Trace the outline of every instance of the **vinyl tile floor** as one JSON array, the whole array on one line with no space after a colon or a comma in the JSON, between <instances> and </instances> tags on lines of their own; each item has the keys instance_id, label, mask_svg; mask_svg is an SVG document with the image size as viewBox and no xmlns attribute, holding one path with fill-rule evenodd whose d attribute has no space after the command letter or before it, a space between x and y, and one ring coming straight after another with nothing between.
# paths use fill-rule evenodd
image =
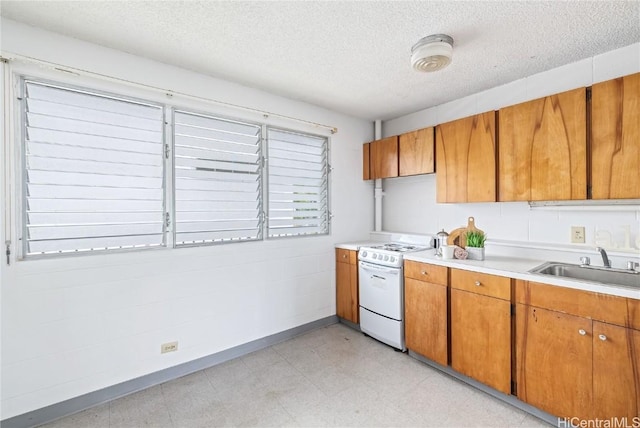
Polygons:
<instances>
[{"instance_id":1,"label":"vinyl tile floor","mask_svg":"<svg viewBox=\"0 0 640 428\"><path fill-rule=\"evenodd\" d=\"M178 428L215 427L404 427L550 427L545 422L488 395L341 324L334 324L233 360L107 403L44 425L48 428L101 428L174 427Z\"/></svg>"}]
</instances>

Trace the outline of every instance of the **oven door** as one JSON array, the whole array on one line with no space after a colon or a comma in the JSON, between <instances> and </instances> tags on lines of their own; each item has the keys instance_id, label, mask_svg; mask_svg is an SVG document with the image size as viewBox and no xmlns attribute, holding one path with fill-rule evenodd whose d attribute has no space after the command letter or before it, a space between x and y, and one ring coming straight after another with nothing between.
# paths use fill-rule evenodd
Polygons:
<instances>
[{"instance_id":1,"label":"oven door","mask_svg":"<svg viewBox=\"0 0 640 428\"><path fill-rule=\"evenodd\" d=\"M368 310L392 319L400 321L403 317L403 298L402 275L402 268L397 268L385 267L361 261L359 263L359 300L360 306Z\"/></svg>"}]
</instances>

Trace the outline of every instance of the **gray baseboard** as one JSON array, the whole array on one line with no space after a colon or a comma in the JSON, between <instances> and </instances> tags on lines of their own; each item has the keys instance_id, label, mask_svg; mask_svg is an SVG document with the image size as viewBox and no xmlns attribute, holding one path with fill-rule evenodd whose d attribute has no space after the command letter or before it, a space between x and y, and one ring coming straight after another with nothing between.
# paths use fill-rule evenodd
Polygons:
<instances>
[{"instance_id":1,"label":"gray baseboard","mask_svg":"<svg viewBox=\"0 0 640 428\"><path fill-rule=\"evenodd\" d=\"M530 414L553 426L559 426L559 421L558 417L554 416L528 404L520 400L516 397L512 395L505 394L460 373L448 366L444 366L428 359L414 352L409 350L408 354L412 357L450 376L474 387L496 398Z\"/></svg>"},{"instance_id":2,"label":"gray baseboard","mask_svg":"<svg viewBox=\"0 0 640 428\"><path fill-rule=\"evenodd\" d=\"M343 324L357 331L361 331L359 324L354 323L351 321L338 317L338 321Z\"/></svg>"},{"instance_id":3,"label":"gray baseboard","mask_svg":"<svg viewBox=\"0 0 640 428\"><path fill-rule=\"evenodd\" d=\"M316 329L337 323L338 317L333 315L262 338L213 354L191 361L130 380L32 411L0 421L0 428L28 428L44 424L107 402L112 400L216 365L270 346Z\"/></svg>"}]
</instances>

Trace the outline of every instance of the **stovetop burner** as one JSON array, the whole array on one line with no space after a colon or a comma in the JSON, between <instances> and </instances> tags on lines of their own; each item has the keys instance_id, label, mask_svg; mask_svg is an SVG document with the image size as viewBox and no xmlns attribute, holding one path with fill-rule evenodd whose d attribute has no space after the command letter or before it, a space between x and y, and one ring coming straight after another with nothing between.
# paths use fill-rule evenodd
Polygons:
<instances>
[{"instance_id":1,"label":"stovetop burner","mask_svg":"<svg viewBox=\"0 0 640 428\"><path fill-rule=\"evenodd\" d=\"M413 252L421 251L432 247L425 245L418 245L403 243L392 243L394 242L366 247L361 247L358 253L358 260L385 266L401 268L403 262L403 254Z\"/></svg>"},{"instance_id":2,"label":"stovetop burner","mask_svg":"<svg viewBox=\"0 0 640 428\"><path fill-rule=\"evenodd\" d=\"M398 252L403 253L403 252L418 251L428 248L429 247L424 247L412 245L393 243L388 243L382 245L369 247L371 248L388 251Z\"/></svg>"}]
</instances>

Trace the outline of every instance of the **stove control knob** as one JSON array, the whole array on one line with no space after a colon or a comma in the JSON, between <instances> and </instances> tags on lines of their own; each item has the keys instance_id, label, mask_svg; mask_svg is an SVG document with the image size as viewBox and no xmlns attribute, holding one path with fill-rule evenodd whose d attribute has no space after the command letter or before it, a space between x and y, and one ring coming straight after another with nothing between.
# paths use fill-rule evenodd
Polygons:
<instances>
[{"instance_id":1,"label":"stove control knob","mask_svg":"<svg viewBox=\"0 0 640 428\"><path fill-rule=\"evenodd\" d=\"M388 261L389 260L389 256L387 255L384 256L384 261Z\"/></svg>"},{"instance_id":2,"label":"stove control knob","mask_svg":"<svg viewBox=\"0 0 640 428\"><path fill-rule=\"evenodd\" d=\"M377 259L378 255L375 253L373 253L372 257L373 259Z\"/></svg>"},{"instance_id":3,"label":"stove control knob","mask_svg":"<svg viewBox=\"0 0 640 428\"><path fill-rule=\"evenodd\" d=\"M390 256L390 262L395 263L396 261L396 257L392 256L391 258Z\"/></svg>"},{"instance_id":4,"label":"stove control knob","mask_svg":"<svg viewBox=\"0 0 640 428\"><path fill-rule=\"evenodd\" d=\"M365 251L363 251L362 254L363 257L366 257L368 253Z\"/></svg>"}]
</instances>

